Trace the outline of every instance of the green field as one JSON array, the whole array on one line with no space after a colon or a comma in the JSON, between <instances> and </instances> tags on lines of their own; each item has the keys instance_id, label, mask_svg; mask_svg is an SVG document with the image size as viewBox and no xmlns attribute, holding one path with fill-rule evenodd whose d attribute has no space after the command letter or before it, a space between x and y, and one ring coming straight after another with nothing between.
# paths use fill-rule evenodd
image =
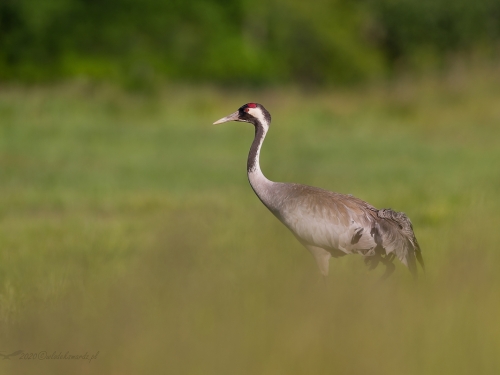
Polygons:
<instances>
[{"instance_id":1,"label":"green field","mask_svg":"<svg viewBox=\"0 0 500 375\"><path fill-rule=\"evenodd\" d=\"M2 87L0 93L0 350L4 355L20 349L27 353L99 353L97 360L0 359L1 374L239 374L500 374L500 251L497 244L500 238L500 69L484 69L471 72L457 70L444 77L400 80L394 83L320 92L289 88L250 91L224 90L207 87L170 86L152 94L127 93L111 87L76 82L44 87ZM358 196L378 207L391 207L410 215L428 267L416 285L401 264L388 282L378 282L383 269L368 271L359 256L331 260L329 283L325 288L312 257L255 197L246 179L246 157L254 132L249 124L235 123L212 126L213 121L230 113L249 100L263 103L273 115L273 123L261 155L262 169L271 180L298 182Z\"/></svg>"}]
</instances>

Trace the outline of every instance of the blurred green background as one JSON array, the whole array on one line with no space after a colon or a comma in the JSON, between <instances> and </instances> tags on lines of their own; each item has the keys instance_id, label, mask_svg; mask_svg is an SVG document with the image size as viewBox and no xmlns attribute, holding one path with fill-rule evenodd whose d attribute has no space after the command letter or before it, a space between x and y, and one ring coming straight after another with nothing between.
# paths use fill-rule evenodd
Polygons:
<instances>
[{"instance_id":1,"label":"blurred green background","mask_svg":"<svg viewBox=\"0 0 500 375\"><path fill-rule=\"evenodd\" d=\"M0 362L0 374L334 374L500 374L500 285L498 248L500 217L500 67L498 57L500 34L500 4L494 1L365 0L355 1L241 1L3 0L0 4L0 353L25 352ZM273 123L261 155L262 170L271 180L303 183L357 196L380 208L387 207L406 212L412 220L428 269L416 285L402 264L385 284L378 281L383 269L368 272L359 256L331 260L330 277L325 287L312 257L254 196L246 177L246 157L253 135L252 127L238 122L211 127L211 123L249 101L261 102L272 113ZM90 363L84 360L38 359L39 352L99 355Z\"/></svg>"},{"instance_id":2,"label":"blurred green background","mask_svg":"<svg viewBox=\"0 0 500 375\"><path fill-rule=\"evenodd\" d=\"M291 0L196 0L192 1L166 0L3 0L0 4L0 79L35 82L82 76L98 79L113 80L134 87L154 84L162 80L254 85L275 84L294 82L317 85L360 82L390 76L401 69L422 70L442 68L458 55L477 55L483 58L498 58L500 35L500 3L495 0L321 0L310 2Z\"/></svg>"}]
</instances>

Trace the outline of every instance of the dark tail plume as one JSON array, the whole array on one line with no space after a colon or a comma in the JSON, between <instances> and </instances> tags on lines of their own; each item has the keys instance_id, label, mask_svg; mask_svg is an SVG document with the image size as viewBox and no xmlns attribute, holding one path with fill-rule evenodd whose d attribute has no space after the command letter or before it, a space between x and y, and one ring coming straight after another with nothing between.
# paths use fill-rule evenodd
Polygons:
<instances>
[{"instance_id":1,"label":"dark tail plume","mask_svg":"<svg viewBox=\"0 0 500 375\"><path fill-rule=\"evenodd\" d=\"M424 271L425 271L425 266L423 258L419 247L415 252L416 258L418 262Z\"/></svg>"}]
</instances>

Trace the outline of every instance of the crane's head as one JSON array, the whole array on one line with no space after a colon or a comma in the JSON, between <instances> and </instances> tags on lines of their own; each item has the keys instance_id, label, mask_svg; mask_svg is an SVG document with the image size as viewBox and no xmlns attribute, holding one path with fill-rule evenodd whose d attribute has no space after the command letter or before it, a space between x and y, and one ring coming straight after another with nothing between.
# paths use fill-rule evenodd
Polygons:
<instances>
[{"instance_id":1,"label":"crane's head","mask_svg":"<svg viewBox=\"0 0 500 375\"><path fill-rule=\"evenodd\" d=\"M267 131L271 121L271 117L269 112L260 104L256 103L247 103L239 108L237 111L225 117L218 120L214 124L219 124L231 121L246 122L251 123L256 126L262 125Z\"/></svg>"}]
</instances>

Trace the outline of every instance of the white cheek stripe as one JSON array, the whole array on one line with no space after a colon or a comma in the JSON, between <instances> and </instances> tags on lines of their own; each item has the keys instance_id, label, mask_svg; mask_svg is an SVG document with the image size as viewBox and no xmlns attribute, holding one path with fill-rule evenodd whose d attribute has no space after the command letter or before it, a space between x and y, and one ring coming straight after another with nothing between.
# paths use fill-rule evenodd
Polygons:
<instances>
[{"instance_id":1,"label":"white cheek stripe","mask_svg":"<svg viewBox=\"0 0 500 375\"><path fill-rule=\"evenodd\" d=\"M263 112L258 108L252 108L248 107L248 113L259 120L266 130L268 130L269 126L268 122L264 116Z\"/></svg>"}]
</instances>

